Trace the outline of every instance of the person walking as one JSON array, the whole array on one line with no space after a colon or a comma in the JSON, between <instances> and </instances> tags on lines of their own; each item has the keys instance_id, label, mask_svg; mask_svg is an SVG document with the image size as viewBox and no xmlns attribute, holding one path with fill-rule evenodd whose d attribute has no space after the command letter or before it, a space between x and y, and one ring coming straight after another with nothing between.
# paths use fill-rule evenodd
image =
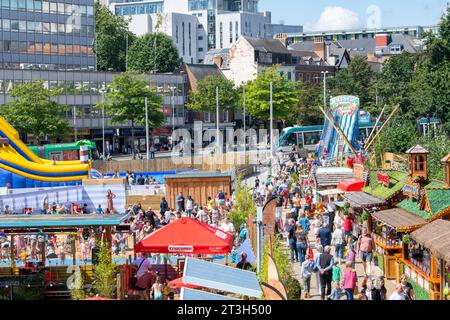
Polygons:
<instances>
[{"instance_id":1,"label":"person walking","mask_svg":"<svg viewBox=\"0 0 450 320\"><path fill-rule=\"evenodd\" d=\"M299 212L301 208L301 199L299 193L295 194L292 200L295 211L296 216L299 216Z\"/></svg>"},{"instance_id":2,"label":"person walking","mask_svg":"<svg viewBox=\"0 0 450 320\"><path fill-rule=\"evenodd\" d=\"M341 264L341 258L343 261L344 255L343 256L344 246L344 233L340 225L336 225L336 230L332 233L332 237L331 244L334 245L335 249L335 260L336 258L338 264Z\"/></svg>"},{"instance_id":3,"label":"person walking","mask_svg":"<svg viewBox=\"0 0 450 320\"><path fill-rule=\"evenodd\" d=\"M332 237L330 229L329 230L328 225L327 223L323 223L321 228L318 229L317 234L317 242L321 244L323 247L328 246L330 246Z\"/></svg>"},{"instance_id":4,"label":"person walking","mask_svg":"<svg viewBox=\"0 0 450 320\"><path fill-rule=\"evenodd\" d=\"M188 217L191 217L194 207L194 201L190 195L188 195L186 202L186 212Z\"/></svg>"},{"instance_id":5,"label":"person walking","mask_svg":"<svg viewBox=\"0 0 450 320\"><path fill-rule=\"evenodd\" d=\"M179 192L179 194L176 198L176 205L177 211L184 212L185 210L185 199L182 192Z\"/></svg>"},{"instance_id":6,"label":"person walking","mask_svg":"<svg viewBox=\"0 0 450 320\"><path fill-rule=\"evenodd\" d=\"M346 264L342 281L342 286L345 291L346 296L347 300L353 300L354 298L354 293L357 283L357 276L356 272L352 266L352 265L351 261L347 261Z\"/></svg>"},{"instance_id":7,"label":"person walking","mask_svg":"<svg viewBox=\"0 0 450 320\"><path fill-rule=\"evenodd\" d=\"M305 259L306 254L308 247L308 242L307 235L302 228L300 224L297 227L296 237L297 237L296 241L296 245L299 261L301 263L303 263Z\"/></svg>"},{"instance_id":8,"label":"person walking","mask_svg":"<svg viewBox=\"0 0 450 320\"><path fill-rule=\"evenodd\" d=\"M319 245L316 246L316 255L315 257L313 271L315 272L316 278L316 283L317 293L320 297L321 295L321 284L319 270L319 259L322 254L323 254L324 250L323 246L319 244Z\"/></svg>"},{"instance_id":9,"label":"person walking","mask_svg":"<svg viewBox=\"0 0 450 320\"><path fill-rule=\"evenodd\" d=\"M160 212L163 216L167 210L168 212L169 207L168 203L165 197L162 197L162 198L160 202Z\"/></svg>"},{"instance_id":10,"label":"person walking","mask_svg":"<svg viewBox=\"0 0 450 320\"><path fill-rule=\"evenodd\" d=\"M319 270L321 287L321 300L325 300L325 295L330 296L332 288L331 287L332 273L332 269L334 264L333 257L330 253L331 251L331 247L327 245L324 249L324 253L320 255L319 260L319 267L318 265Z\"/></svg>"},{"instance_id":11,"label":"person walking","mask_svg":"<svg viewBox=\"0 0 450 320\"><path fill-rule=\"evenodd\" d=\"M289 223L286 229L288 241L290 249L291 257L291 262L294 263L294 261L298 262L299 260L296 243L297 242L296 237L296 225L295 220L291 218L290 220L289 218ZM295 256L295 260L294 260L294 256Z\"/></svg>"},{"instance_id":12,"label":"person walking","mask_svg":"<svg viewBox=\"0 0 450 320\"><path fill-rule=\"evenodd\" d=\"M364 271L364 276L369 276L371 275L371 271L372 253L375 247L375 245L374 241L372 237L368 232L367 228L363 228L362 230L362 234L359 238L357 244L357 255L359 255L363 263Z\"/></svg>"},{"instance_id":13,"label":"person walking","mask_svg":"<svg viewBox=\"0 0 450 320\"><path fill-rule=\"evenodd\" d=\"M301 267L301 272L303 287L304 294L304 298L306 299L310 297L310 286L311 278L313 271L314 262L312 260L311 262L311 257L307 254L304 261L302 262Z\"/></svg>"},{"instance_id":14,"label":"person walking","mask_svg":"<svg viewBox=\"0 0 450 320\"><path fill-rule=\"evenodd\" d=\"M309 220L309 219L303 211L300 215L299 223L302 227L303 231L308 235L308 234L310 230L311 224Z\"/></svg>"},{"instance_id":15,"label":"person walking","mask_svg":"<svg viewBox=\"0 0 450 320\"><path fill-rule=\"evenodd\" d=\"M350 243L348 246L347 254L346 257L346 261L352 263L352 268L356 268L355 267L356 254L355 247L354 243Z\"/></svg>"},{"instance_id":16,"label":"person walking","mask_svg":"<svg viewBox=\"0 0 450 320\"><path fill-rule=\"evenodd\" d=\"M401 276L400 283L401 283L405 298L405 300L416 300L416 299L413 287L412 286L407 280L407 276L408 275L404 274Z\"/></svg>"}]
</instances>

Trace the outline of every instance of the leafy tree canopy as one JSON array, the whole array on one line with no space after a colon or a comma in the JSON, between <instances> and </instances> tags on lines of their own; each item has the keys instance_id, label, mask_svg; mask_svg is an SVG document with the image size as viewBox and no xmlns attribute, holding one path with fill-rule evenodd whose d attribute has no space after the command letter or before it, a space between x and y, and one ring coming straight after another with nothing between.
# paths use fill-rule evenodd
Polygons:
<instances>
[{"instance_id":1,"label":"leafy tree canopy","mask_svg":"<svg viewBox=\"0 0 450 320\"><path fill-rule=\"evenodd\" d=\"M222 76L209 75L199 81L197 85L197 90L190 92L189 97L190 102L187 107L196 111L214 111L216 108L216 87L219 87L219 108L232 109L236 107L239 97L238 93L234 86L233 82Z\"/></svg>"},{"instance_id":2,"label":"leafy tree canopy","mask_svg":"<svg viewBox=\"0 0 450 320\"><path fill-rule=\"evenodd\" d=\"M299 102L294 83L286 79L284 75L280 73L276 66L272 66L259 73L256 79L247 84L246 89L246 108L248 113L255 118L262 120L267 120L270 116L270 84L272 81L273 87L273 119L280 119L285 120Z\"/></svg>"},{"instance_id":3,"label":"leafy tree canopy","mask_svg":"<svg viewBox=\"0 0 450 320\"><path fill-rule=\"evenodd\" d=\"M126 67L126 55L127 35L128 37L128 47L132 44L136 38L134 34L128 30L128 22L121 16L116 16L105 6L96 1L94 9L95 15L95 47L97 62L97 70L106 71L111 69L114 71L125 71Z\"/></svg>"},{"instance_id":4,"label":"leafy tree canopy","mask_svg":"<svg viewBox=\"0 0 450 320\"><path fill-rule=\"evenodd\" d=\"M0 114L14 126L24 138L29 133L33 134L35 138L45 138L46 136L59 137L64 136L68 127L67 121L63 120L63 115L67 107L56 102L53 98L59 94L61 94L61 90L57 89L50 89L44 88L44 82L41 80L33 80L32 82L17 86L12 89L10 96L15 99L0 106Z\"/></svg>"},{"instance_id":5,"label":"leafy tree canopy","mask_svg":"<svg viewBox=\"0 0 450 320\"><path fill-rule=\"evenodd\" d=\"M176 69L180 67L182 60L179 56L178 51L171 38L163 33L157 32L155 33L148 33L136 39L129 49L128 60L129 69L138 72L146 72L155 71L159 73L166 73L175 71Z\"/></svg>"}]
</instances>

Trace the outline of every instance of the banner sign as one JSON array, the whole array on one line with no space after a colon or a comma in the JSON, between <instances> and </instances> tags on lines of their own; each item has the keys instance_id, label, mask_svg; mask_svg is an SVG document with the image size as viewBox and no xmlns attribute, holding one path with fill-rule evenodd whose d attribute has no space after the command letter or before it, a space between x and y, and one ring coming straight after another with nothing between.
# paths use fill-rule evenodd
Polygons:
<instances>
[{"instance_id":1,"label":"banner sign","mask_svg":"<svg viewBox=\"0 0 450 320\"><path fill-rule=\"evenodd\" d=\"M419 196L420 189L420 185L418 183L408 182L403 185L402 191L411 198L416 198L416 200Z\"/></svg>"},{"instance_id":2,"label":"banner sign","mask_svg":"<svg viewBox=\"0 0 450 320\"><path fill-rule=\"evenodd\" d=\"M170 245L168 246L168 250L169 252L184 253L190 253L194 251L194 250L193 246L184 246Z\"/></svg>"},{"instance_id":3,"label":"banner sign","mask_svg":"<svg viewBox=\"0 0 450 320\"><path fill-rule=\"evenodd\" d=\"M377 179L378 183L383 185L388 188L389 186L389 177L388 175L384 173L379 171L378 173L377 171Z\"/></svg>"},{"instance_id":4,"label":"banner sign","mask_svg":"<svg viewBox=\"0 0 450 320\"><path fill-rule=\"evenodd\" d=\"M334 97L330 99L330 106L331 110L334 114L336 111L339 116L348 115L352 115L356 112L358 111L360 104L360 100L358 97L354 96L348 96L344 95L342 96Z\"/></svg>"},{"instance_id":5,"label":"banner sign","mask_svg":"<svg viewBox=\"0 0 450 320\"><path fill-rule=\"evenodd\" d=\"M364 166L356 163L355 165L354 163L353 169L354 177L361 180L364 180Z\"/></svg>"}]
</instances>

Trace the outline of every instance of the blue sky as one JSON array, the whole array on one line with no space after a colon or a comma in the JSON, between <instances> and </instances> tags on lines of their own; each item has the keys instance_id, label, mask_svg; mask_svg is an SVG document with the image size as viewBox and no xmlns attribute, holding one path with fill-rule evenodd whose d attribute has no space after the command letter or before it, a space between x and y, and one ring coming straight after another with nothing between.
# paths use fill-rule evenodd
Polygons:
<instances>
[{"instance_id":1,"label":"blue sky","mask_svg":"<svg viewBox=\"0 0 450 320\"><path fill-rule=\"evenodd\" d=\"M437 24L446 6L447 0L260 0L259 11L272 11L272 23L279 23L282 19L285 24L304 25L305 31L318 30L322 30L339 29L351 27L362 27L366 28L379 25L382 27L387 27L413 25L432 25Z\"/></svg>"}]
</instances>

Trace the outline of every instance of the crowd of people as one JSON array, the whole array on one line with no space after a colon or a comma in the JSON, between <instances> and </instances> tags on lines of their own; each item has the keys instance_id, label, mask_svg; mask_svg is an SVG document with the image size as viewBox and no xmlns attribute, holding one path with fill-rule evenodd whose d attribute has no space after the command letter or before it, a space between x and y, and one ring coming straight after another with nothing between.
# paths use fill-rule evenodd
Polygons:
<instances>
[{"instance_id":1,"label":"crowd of people","mask_svg":"<svg viewBox=\"0 0 450 320\"><path fill-rule=\"evenodd\" d=\"M312 173L320 166L324 165L324 161L314 158L299 159L292 154L284 158L279 156L278 166L273 170L276 174L270 175L265 181L255 178L254 193L255 200L264 202L276 198L276 226L277 232L285 237L290 250L291 264L299 263L304 298L311 298L311 279L315 278L317 291L322 300L339 300L344 297L348 300L411 300L415 299L414 292L405 275L392 294L388 296L383 277L374 275L372 265L376 248L375 243L366 226L358 226L358 221L352 213L337 206L333 198L328 203L317 197L313 187ZM362 262L363 270L359 275L362 280L358 286L358 275L356 268L357 260ZM283 220L283 208L287 212ZM351 166L351 160L346 162Z\"/></svg>"}]
</instances>

